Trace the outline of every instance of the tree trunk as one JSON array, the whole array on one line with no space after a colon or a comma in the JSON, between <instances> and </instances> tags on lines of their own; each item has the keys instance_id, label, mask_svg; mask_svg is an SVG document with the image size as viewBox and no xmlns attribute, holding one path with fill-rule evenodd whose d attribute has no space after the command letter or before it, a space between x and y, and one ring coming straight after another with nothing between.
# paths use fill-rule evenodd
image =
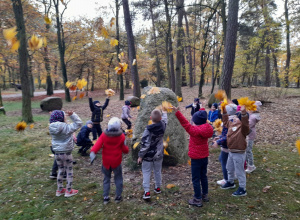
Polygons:
<instances>
[{"instance_id":1,"label":"tree trunk","mask_svg":"<svg viewBox=\"0 0 300 220\"><path fill-rule=\"evenodd\" d=\"M90 68L88 68L87 82L86 95L87 96L88 96L89 86L90 79L89 81L90 75Z\"/></svg>"},{"instance_id":2,"label":"tree trunk","mask_svg":"<svg viewBox=\"0 0 300 220\"><path fill-rule=\"evenodd\" d=\"M57 71L58 65L58 61L55 61L54 72L55 78L55 82L54 89L57 90L58 88L58 78Z\"/></svg>"},{"instance_id":3,"label":"tree trunk","mask_svg":"<svg viewBox=\"0 0 300 220\"><path fill-rule=\"evenodd\" d=\"M234 65L236 49L237 32L238 28L238 18L239 0L229 0L228 21L227 20L226 35L226 40L224 54L224 58L222 72L220 87L221 89L225 90L226 93L229 99L231 98L231 82Z\"/></svg>"},{"instance_id":4,"label":"tree trunk","mask_svg":"<svg viewBox=\"0 0 300 220\"><path fill-rule=\"evenodd\" d=\"M119 9L120 5L119 4L119 0L115 0L116 10L116 38L120 43L119 39L120 41L119 30ZM119 100L124 100L124 89L123 74L120 74L119 77L120 87ZM119 64L120 61L119 57L120 51L120 47L119 42L117 46L116 44L117 60Z\"/></svg>"},{"instance_id":5,"label":"tree trunk","mask_svg":"<svg viewBox=\"0 0 300 220\"><path fill-rule=\"evenodd\" d=\"M94 87L95 75L95 66L93 66L92 71L92 80L91 91L94 91Z\"/></svg>"},{"instance_id":6,"label":"tree trunk","mask_svg":"<svg viewBox=\"0 0 300 220\"><path fill-rule=\"evenodd\" d=\"M181 86L183 87L187 85L186 80L186 69L185 65L186 67L185 62L185 48L182 48L182 79L181 83L182 82ZM184 35L183 36L184 38Z\"/></svg>"},{"instance_id":7,"label":"tree trunk","mask_svg":"<svg viewBox=\"0 0 300 220\"><path fill-rule=\"evenodd\" d=\"M54 6L55 4L56 16L57 34L58 44L59 48L60 60L61 67L63 79L65 92L65 99L67 102L71 102L71 98L70 95L69 90L65 85L68 80L66 67L65 60L65 50L64 33L62 28L62 24L60 19L59 8L59 0L53 0Z\"/></svg>"},{"instance_id":8,"label":"tree trunk","mask_svg":"<svg viewBox=\"0 0 300 220\"><path fill-rule=\"evenodd\" d=\"M3 105L2 97L1 90L1 86L0 89L0 107L4 106Z\"/></svg>"},{"instance_id":9,"label":"tree trunk","mask_svg":"<svg viewBox=\"0 0 300 220\"><path fill-rule=\"evenodd\" d=\"M270 75L271 77L270 62L270 46L267 46L266 51L265 63L266 67L265 74L265 85L266 87L270 87L271 86L271 82Z\"/></svg>"},{"instance_id":10,"label":"tree trunk","mask_svg":"<svg viewBox=\"0 0 300 220\"><path fill-rule=\"evenodd\" d=\"M171 40L170 35L171 35L170 28L169 20L167 20L171 18L169 18L168 1L169 0L164 0L165 11L166 17L166 22L168 25L168 27L165 38L165 43L166 63L168 78L168 88L171 89L172 89L172 79L170 70L170 66L169 49L169 41Z\"/></svg>"},{"instance_id":11,"label":"tree trunk","mask_svg":"<svg viewBox=\"0 0 300 220\"><path fill-rule=\"evenodd\" d=\"M25 122L29 123L33 122L33 120L31 108L30 85L30 84L28 76L28 55L26 39L26 35L25 24L23 15L23 11L22 4L21 0L12 0L13 6L13 11L14 11L17 28L18 34L18 38L20 42L20 46L18 50L19 58L20 74L21 78L22 90L22 118Z\"/></svg>"},{"instance_id":12,"label":"tree trunk","mask_svg":"<svg viewBox=\"0 0 300 220\"><path fill-rule=\"evenodd\" d=\"M291 57L290 42L290 23L289 19L288 4L288 0L285 0L285 2L284 6L285 10L284 14L285 14L286 32L286 43L287 53L285 69L285 88L288 88L289 84L289 75L290 61Z\"/></svg>"},{"instance_id":13,"label":"tree trunk","mask_svg":"<svg viewBox=\"0 0 300 220\"><path fill-rule=\"evenodd\" d=\"M177 96L182 97L181 84L182 86L181 79L181 74L182 60L183 52L182 45L183 29L182 25L183 13L184 0L176 0L176 5L178 17L178 23L177 28L178 26L177 37L177 42L176 49L177 49L176 56L176 69L175 67L176 75L176 83L175 92Z\"/></svg>"},{"instance_id":14,"label":"tree trunk","mask_svg":"<svg viewBox=\"0 0 300 220\"><path fill-rule=\"evenodd\" d=\"M222 19L223 35L223 42L226 43L225 41L226 41L227 26L226 15L226 4L225 0L221 0L221 15Z\"/></svg>"},{"instance_id":15,"label":"tree trunk","mask_svg":"<svg viewBox=\"0 0 300 220\"><path fill-rule=\"evenodd\" d=\"M186 33L188 41L187 43L188 43L187 49L186 53L187 51L187 58L189 66L189 87L192 88L193 86L193 70L192 61L193 63L192 59L191 44L189 29L189 24L186 13L184 13L185 20L186 26Z\"/></svg>"},{"instance_id":16,"label":"tree trunk","mask_svg":"<svg viewBox=\"0 0 300 220\"><path fill-rule=\"evenodd\" d=\"M127 34L127 39L129 51L129 64L132 77L133 85L133 95L137 97L140 97L141 95L139 78L137 66L137 64L135 65L131 65L133 64L133 60L136 59L136 52L135 47L134 38L132 30L131 20L128 2L128 0L123 0L123 10L124 14L125 26Z\"/></svg>"},{"instance_id":17,"label":"tree trunk","mask_svg":"<svg viewBox=\"0 0 300 220\"><path fill-rule=\"evenodd\" d=\"M29 61L28 74L30 85L30 96L33 97L34 97L34 83L32 70L33 68L33 64L32 55L29 55L28 58Z\"/></svg>"},{"instance_id":18,"label":"tree trunk","mask_svg":"<svg viewBox=\"0 0 300 220\"><path fill-rule=\"evenodd\" d=\"M276 87L280 87L280 82L279 73L277 61L276 50L275 52L274 48L270 49L272 50L273 63L275 75L276 83Z\"/></svg>"}]
</instances>

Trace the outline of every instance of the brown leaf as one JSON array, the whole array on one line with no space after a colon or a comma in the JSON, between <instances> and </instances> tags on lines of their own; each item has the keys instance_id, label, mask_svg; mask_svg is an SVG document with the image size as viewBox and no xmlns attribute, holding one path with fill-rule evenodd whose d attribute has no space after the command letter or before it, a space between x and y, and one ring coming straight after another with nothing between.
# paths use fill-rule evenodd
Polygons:
<instances>
[{"instance_id":1,"label":"brown leaf","mask_svg":"<svg viewBox=\"0 0 300 220\"><path fill-rule=\"evenodd\" d=\"M272 187L271 186L268 186L264 187L262 191L265 193L269 191L268 190Z\"/></svg>"}]
</instances>

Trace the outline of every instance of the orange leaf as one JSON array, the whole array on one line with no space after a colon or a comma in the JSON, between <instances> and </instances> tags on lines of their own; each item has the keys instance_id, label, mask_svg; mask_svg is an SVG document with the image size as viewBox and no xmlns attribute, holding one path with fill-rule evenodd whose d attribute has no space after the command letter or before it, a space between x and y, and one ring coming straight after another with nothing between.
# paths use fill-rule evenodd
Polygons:
<instances>
[{"instance_id":1,"label":"orange leaf","mask_svg":"<svg viewBox=\"0 0 300 220\"><path fill-rule=\"evenodd\" d=\"M74 96L72 99L73 101L77 99L77 96Z\"/></svg>"},{"instance_id":2,"label":"orange leaf","mask_svg":"<svg viewBox=\"0 0 300 220\"><path fill-rule=\"evenodd\" d=\"M81 93L79 96L80 100L81 99L84 97L84 93Z\"/></svg>"},{"instance_id":3,"label":"orange leaf","mask_svg":"<svg viewBox=\"0 0 300 220\"><path fill-rule=\"evenodd\" d=\"M219 91L215 94L215 98L221 101L223 101L226 97L227 99L226 92L223 90L217 90Z\"/></svg>"},{"instance_id":4,"label":"orange leaf","mask_svg":"<svg viewBox=\"0 0 300 220\"><path fill-rule=\"evenodd\" d=\"M77 87L76 85L72 85L69 89L72 91L76 91Z\"/></svg>"}]
</instances>

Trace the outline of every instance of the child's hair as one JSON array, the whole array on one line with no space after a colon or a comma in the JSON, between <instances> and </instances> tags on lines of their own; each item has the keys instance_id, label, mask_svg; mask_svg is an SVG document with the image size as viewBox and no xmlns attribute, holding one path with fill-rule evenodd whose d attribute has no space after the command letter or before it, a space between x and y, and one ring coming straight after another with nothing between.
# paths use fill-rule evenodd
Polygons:
<instances>
[{"instance_id":1,"label":"child's hair","mask_svg":"<svg viewBox=\"0 0 300 220\"><path fill-rule=\"evenodd\" d=\"M194 102L200 103L198 102L200 102L199 98L194 98Z\"/></svg>"},{"instance_id":2,"label":"child's hair","mask_svg":"<svg viewBox=\"0 0 300 220\"><path fill-rule=\"evenodd\" d=\"M151 118L154 124L155 123L156 123L160 121L162 116L162 114L160 110L156 109L154 109L151 113Z\"/></svg>"},{"instance_id":3,"label":"child's hair","mask_svg":"<svg viewBox=\"0 0 300 220\"><path fill-rule=\"evenodd\" d=\"M50 123L59 122L64 122L64 112L60 110L56 110L52 111L50 118Z\"/></svg>"},{"instance_id":4,"label":"child's hair","mask_svg":"<svg viewBox=\"0 0 300 220\"><path fill-rule=\"evenodd\" d=\"M130 104L131 106L131 102L127 100L125 101L125 105L129 106Z\"/></svg>"}]
</instances>

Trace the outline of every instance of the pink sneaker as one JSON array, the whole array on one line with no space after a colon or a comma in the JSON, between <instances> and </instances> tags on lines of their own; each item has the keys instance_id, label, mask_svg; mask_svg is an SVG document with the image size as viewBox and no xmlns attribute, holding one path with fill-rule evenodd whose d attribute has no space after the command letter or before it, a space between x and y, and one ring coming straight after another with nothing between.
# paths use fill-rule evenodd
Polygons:
<instances>
[{"instance_id":1,"label":"pink sneaker","mask_svg":"<svg viewBox=\"0 0 300 220\"><path fill-rule=\"evenodd\" d=\"M64 194L65 194L66 190L64 187L61 191L56 190L58 191L56 191L56 196L58 197Z\"/></svg>"},{"instance_id":2,"label":"pink sneaker","mask_svg":"<svg viewBox=\"0 0 300 220\"><path fill-rule=\"evenodd\" d=\"M65 197L70 197L77 194L78 192L78 190L71 189L73 190L69 191L71 192L65 191Z\"/></svg>"}]
</instances>

